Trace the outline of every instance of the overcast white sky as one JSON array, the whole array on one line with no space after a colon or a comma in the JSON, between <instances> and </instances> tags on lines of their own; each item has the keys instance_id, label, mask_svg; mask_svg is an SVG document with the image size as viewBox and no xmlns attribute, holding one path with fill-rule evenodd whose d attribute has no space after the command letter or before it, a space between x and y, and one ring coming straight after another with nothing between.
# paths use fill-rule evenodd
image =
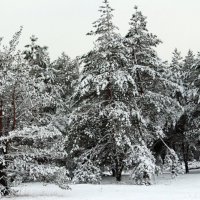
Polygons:
<instances>
[{"instance_id":1,"label":"overcast white sky","mask_svg":"<svg viewBox=\"0 0 200 200\"><path fill-rule=\"evenodd\" d=\"M54 59L64 51L70 56L73 57L83 54L92 48L93 44L93 38L85 34L92 29L92 22L99 18L98 8L102 4L102 0L0 0L0 36L3 36L7 42L12 37L13 33L17 31L22 24L24 27L22 36L20 40L20 48L29 43L29 37L33 34L39 38L39 44L48 46L50 54ZM120 29L121 34L124 35L127 31L129 26L128 23L134 9L133 10L134 5L138 5L143 14L147 17L149 30L160 38L164 42L157 49L160 57L164 59L170 59L171 53L176 46L184 55L190 47L195 53L200 50L200 0L110 0L111 6L115 9L114 14L114 22Z\"/></svg>"}]
</instances>

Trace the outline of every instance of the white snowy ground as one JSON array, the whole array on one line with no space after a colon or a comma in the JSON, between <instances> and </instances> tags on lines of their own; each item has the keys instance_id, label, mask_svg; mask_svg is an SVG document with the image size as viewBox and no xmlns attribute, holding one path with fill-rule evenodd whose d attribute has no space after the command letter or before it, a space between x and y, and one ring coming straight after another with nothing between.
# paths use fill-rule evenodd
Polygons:
<instances>
[{"instance_id":1,"label":"white snowy ground","mask_svg":"<svg viewBox=\"0 0 200 200\"><path fill-rule=\"evenodd\" d=\"M19 191L15 197L3 198L1 200L200 200L200 170L193 170L187 175L181 175L175 179L171 179L170 175L166 174L159 177L154 180L154 185L150 186L139 186L127 184L127 177L123 177L125 181L120 184L115 184L111 179L113 178L106 178L101 185L92 185L88 184L76 185L71 185L72 190L63 190L56 186L51 184L44 186L40 183L35 183L25 184L17 188Z\"/></svg>"}]
</instances>

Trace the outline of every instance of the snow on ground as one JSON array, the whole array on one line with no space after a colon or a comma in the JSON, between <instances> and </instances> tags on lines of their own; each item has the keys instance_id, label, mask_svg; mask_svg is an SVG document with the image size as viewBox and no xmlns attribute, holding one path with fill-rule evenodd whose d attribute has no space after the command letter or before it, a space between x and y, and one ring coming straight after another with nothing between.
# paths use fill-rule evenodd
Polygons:
<instances>
[{"instance_id":1,"label":"snow on ground","mask_svg":"<svg viewBox=\"0 0 200 200\"><path fill-rule=\"evenodd\" d=\"M154 185L150 186L141 186L131 185L131 181L127 182L127 177L123 177L123 183L117 184L112 181L112 177L108 177L103 181L101 185L79 184L75 185L71 185L72 190L62 190L57 186L50 184L46 186L40 183L35 183L23 184L22 186L15 188L19 190L18 191L17 196L13 197L6 198L2 198L2 200L200 200L200 170L193 170L190 174L186 175L181 175L175 179L171 179L170 174L164 174L154 179Z\"/></svg>"},{"instance_id":2,"label":"snow on ground","mask_svg":"<svg viewBox=\"0 0 200 200\"><path fill-rule=\"evenodd\" d=\"M190 162L189 163L189 169L195 169L200 168L200 162L195 160Z\"/></svg>"}]
</instances>

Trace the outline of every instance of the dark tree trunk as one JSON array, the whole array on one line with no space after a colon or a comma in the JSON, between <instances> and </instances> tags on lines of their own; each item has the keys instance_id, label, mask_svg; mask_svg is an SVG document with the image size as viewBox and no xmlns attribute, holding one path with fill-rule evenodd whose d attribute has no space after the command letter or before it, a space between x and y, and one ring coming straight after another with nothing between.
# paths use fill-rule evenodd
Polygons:
<instances>
[{"instance_id":1,"label":"dark tree trunk","mask_svg":"<svg viewBox=\"0 0 200 200\"><path fill-rule=\"evenodd\" d=\"M112 176L115 177L116 176L115 169L111 169L112 173Z\"/></svg>"},{"instance_id":2,"label":"dark tree trunk","mask_svg":"<svg viewBox=\"0 0 200 200\"><path fill-rule=\"evenodd\" d=\"M185 172L188 173L189 173L189 169L188 162L187 160L184 160L185 168Z\"/></svg>"},{"instance_id":3,"label":"dark tree trunk","mask_svg":"<svg viewBox=\"0 0 200 200\"><path fill-rule=\"evenodd\" d=\"M116 181L121 181L121 177L122 171L120 170L119 169L116 173Z\"/></svg>"},{"instance_id":4,"label":"dark tree trunk","mask_svg":"<svg viewBox=\"0 0 200 200\"><path fill-rule=\"evenodd\" d=\"M14 88L12 96L12 100L13 110L13 119L12 130L15 130L16 126L16 101L15 97L16 99L15 92L15 88Z\"/></svg>"},{"instance_id":5,"label":"dark tree trunk","mask_svg":"<svg viewBox=\"0 0 200 200\"><path fill-rule=\"evenodd\" d=\"M189 146L183 142L182 145L183 159L185 167L185 172L186 174L189 173L189 168L188 163L189 157L188 153L189 155Z\"/></svg>"},{"instance_id":6,"label":"dark tree trunk","mask_svg":"<svg viewBox=\"0 0 200 200\"><path fill-rule=\"evenodd\" d=\"M6 120L5 131L7 135L9 131L10 129L10 122L11 120L9 115ZM10 111L10 113L11 113L11 112Z\"/></svg>"},{"instance_id":7,"label":"dark tree trunk","mask_svg":"<svg viewBox=\"0 0 200 200\"><path fill-rule=\"evenodd\" d=\"M121 181L121 177L123 168L123 164L117 161L116 162L116 166L115 173L116 181Z\"/></svg>"},{"instance_id":8,"label":"dark tree trunk","mask_svg":"<svg viewBox=\"0 0 200 200\"><path fill-rule=\"evenodd\" d=\"M139 84L139 91L140 95L143 95L144 93L144 91L141 78L140 72L137 70L137 76Z\"/></svg>"}]
</instances>

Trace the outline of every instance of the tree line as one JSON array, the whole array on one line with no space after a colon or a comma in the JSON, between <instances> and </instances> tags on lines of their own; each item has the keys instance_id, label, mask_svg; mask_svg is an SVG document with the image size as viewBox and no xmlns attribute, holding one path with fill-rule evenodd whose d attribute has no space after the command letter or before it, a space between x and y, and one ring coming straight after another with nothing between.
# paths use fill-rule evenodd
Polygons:
<instances>
[{"instance_id":1,"label":"tree line","mask_svg":"<svg viewBox=\"0 0 200 200\"><path fill-rule=\"evenodd\" d=\"M72 59L64 53L57 59L52 62L49 56L47 47L38 45L36 36L32 36L29 44L19 51L17 47L22 29L15 33L12 39L7 46L3 46L0 50L0 184L1 195L7 195L11 193L11 186L24 182L37 181L52 182L57 184L62 188L68 189L69 180L75 183L100 183L104 172L110 171L117 181L121 181L122 172L127 169L131 178L138 184L151 184L152 175L162 173L162 169L168 169L175 175L184 171L189 172L188 161L199 160L200 108L199 90L200 86L200 52L196 56L190 49L184 59L176 48L172 55L172 60L168 62L160 60L155 49L161 42L159 38L148 31L146 18L136 6L129 23L129 29L126 35L122 36L117 28L113 23L113 11L108 1L104 0L99 10L100 18L93 23L93 30L87 34L95 38L94 47L86 54Z\"/></svg>"}]
</instances>

